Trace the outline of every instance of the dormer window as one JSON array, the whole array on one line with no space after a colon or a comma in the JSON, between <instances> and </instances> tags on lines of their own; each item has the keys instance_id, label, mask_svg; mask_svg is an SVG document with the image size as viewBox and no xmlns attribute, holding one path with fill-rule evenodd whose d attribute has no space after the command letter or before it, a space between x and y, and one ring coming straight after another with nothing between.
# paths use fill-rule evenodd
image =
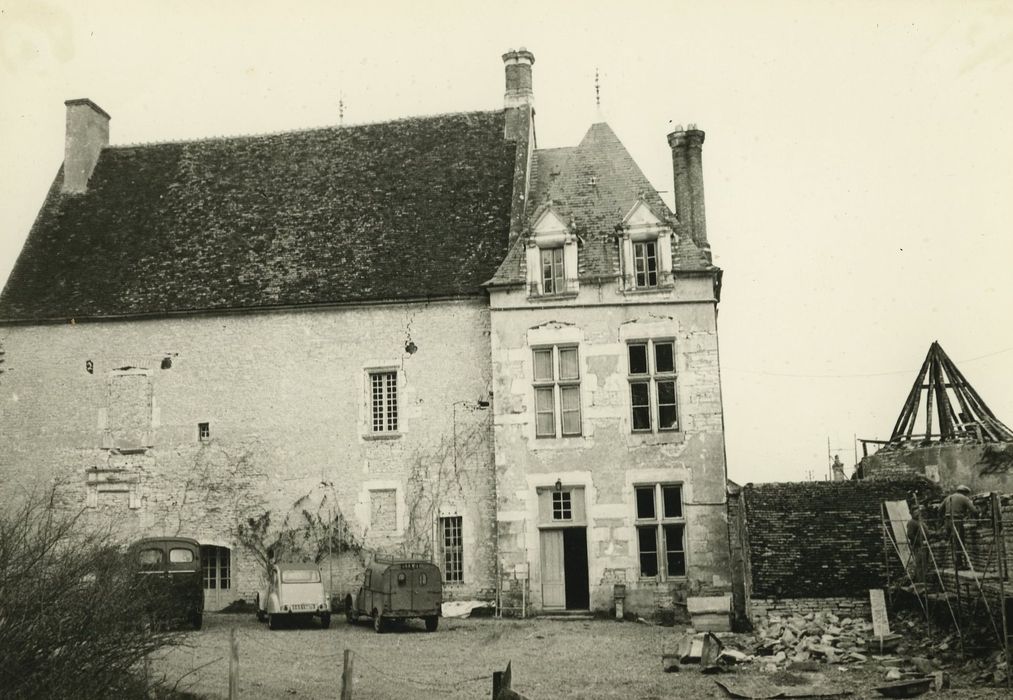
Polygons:
<instances>
[{"instance_id":1,"label":"dormer window","mask_svg":"<svg viewBox=\"0 0 1013 700\"><path fill-rule=\"evenodd\" d=\"M623 272L623 287L628 290L648 290L672 285L672 258L671 249L673 234L672 230L656 216L643 200L639 200L632 208L617 228L621 233L621 241Z\"/></svg>"},{"instance_id":2,"label":"dormer window","mask_svg":"<svg viewBox=\"0 0 1013 700\"><path fill-rule=\"evenodd\" d=\"M528 248L526 260L528 271L528 282L531 297L569 295L577 294L578 288L576 276L577 268L577 248L576 237L570 228L556 212L549 206L537 214L528 241Z\"/></svg>"},{"instance_id":3,"label":"dormer window","mask_svg":"<svg viewBox=\"0 0 1013 700\"><path fill-rule=\"evenodd\" d=\"M565 282L563 258L563 247L540 249L542 270L542 294L557 294L565 291Z\"/></svg>"},{"instance_id":4,"label":"dormer window","mask_svg":"<svg viewBox=\"0 0 1013 700\"><path fill-rule=\"evenodd\" d=\"M636 288L651 287L657 287L658 280L657 241L652 241L633 243L635 278Z\"/></svg>"}]
</instances>

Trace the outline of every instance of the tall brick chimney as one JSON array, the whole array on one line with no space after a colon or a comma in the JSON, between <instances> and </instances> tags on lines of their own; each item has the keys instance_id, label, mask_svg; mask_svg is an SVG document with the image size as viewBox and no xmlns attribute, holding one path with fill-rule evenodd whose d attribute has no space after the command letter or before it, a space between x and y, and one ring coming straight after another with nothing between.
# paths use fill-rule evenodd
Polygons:
<instances>
[{"instance_id":1,"label":"tall brick chimney","mask_svg":"<svg viewBox=\"0 0 1013 700\"><path fill-rule=\"evenodd\" d=\"M676 214L684 230L688 232L695 243L705 254L708 260L711 260L711 251L707 236L704 191L702 168L702 146L706 134L691 124L685 131L679 126L667 136L672 152Z\"/></svg>"},{"instance_id":2,"label":"tall brick chimney","mask_svg":"<svg viewBox=\"0 0 1013 700\"><path fill-rule=\"evenodd\" d=\"M506 89L505 96L505 107L509 108L524 105L533 105L532 68L534 61L534 54L522 47L516 51L511 49L502 56L505 66Z\"/></svg>"},{"instance_id":3,"label":"tall brick chimney","mask_svg":"<svg viewBox=\"0 0 1013 700\"><path fill-rule=\"evenodd\" d=\"M532 83L532 70L534 55L522 46L516 51L511 49L502 56L505 68L506 87L504 101L504 139L516 143L511 217L510 241L515 241L523 229L530 181L530 170L533 151L536 147L534 125L534 101Z\"/></svg>"},{"instance_id":4,"label":"tall brick chimney","mask_svg":"<svg viewBox=\"0 0 1013 700\"><path fill-rule=\"evenodd\" d=\"M82 193L86 191L88 182L96 165L102 149L109 144L109 122L111 117L88 98L66 100L66 125L64 171L62 193Z\"/></svg>"},{"instance_id":5,"label":"tall brick chimney","mask_svg":"<svg viewBox=\"0 0 1013 700\"><path fill-rule=\"evenodd\" d=\"M532 83L532 66L534 62L534 55L523 47L518 50L510 50L502 56L505 68L506 87L504 101L506 120L504 135L506 139L519 141L528 138L534 103Z\"/></svg>"}]
</instances>

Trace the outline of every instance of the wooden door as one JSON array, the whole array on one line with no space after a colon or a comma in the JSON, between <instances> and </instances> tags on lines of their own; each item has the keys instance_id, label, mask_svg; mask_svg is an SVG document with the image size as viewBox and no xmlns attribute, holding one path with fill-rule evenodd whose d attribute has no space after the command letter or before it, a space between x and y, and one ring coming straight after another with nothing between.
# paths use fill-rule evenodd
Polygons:
<instances>
[{"instance_id":1,"label":"wooden door","mask_svg":"<svg viewBox=\"0 0 1013 700\"><path fill-rule=\"evenodd\" d=\"M541 557L542 604L543 609L565 609L566 604L564 562L563 530L544 530L540 531Z\"/></svg>"}]
</instances>

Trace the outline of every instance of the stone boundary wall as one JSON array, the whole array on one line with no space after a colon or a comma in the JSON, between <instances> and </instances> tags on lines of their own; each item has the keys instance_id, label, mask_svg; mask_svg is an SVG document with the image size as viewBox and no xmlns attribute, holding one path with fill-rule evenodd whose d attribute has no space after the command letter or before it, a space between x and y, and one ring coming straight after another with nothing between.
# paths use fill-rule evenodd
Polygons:
<instances>
[{"instance_id":1,"label":"stone boundary wall","mask_svg":"<svg viewBox=\"0 0 1013 700\"><path fill-rule=\"evenodd\" d=\"M787 483L748 484L742 489L745 521L747 590L751 600L774 599L824 599L865 597L869 588L882 588L885 584L883 531L880 510L883 501L908 499L915 493L922 502L938 498L938 486L923 478L909 477L892 481L798 482Z\"/></svg>"},{"instance_id":2,"label":"stone boundary wall","mask_svg":"<svg viewBox=\"0 0 1013 700\"><path fill-rule=\"evenodd\" d=\"M822 598L789 598L785 599L769 598L755 598L750 601L750 619L757 620L774 616L788 617L794 615L805 615L812 613L828 612L843 617L870 619L871 615L871 608L868 596L864 598L836 597Z\"/></svg>"}]
</instances>

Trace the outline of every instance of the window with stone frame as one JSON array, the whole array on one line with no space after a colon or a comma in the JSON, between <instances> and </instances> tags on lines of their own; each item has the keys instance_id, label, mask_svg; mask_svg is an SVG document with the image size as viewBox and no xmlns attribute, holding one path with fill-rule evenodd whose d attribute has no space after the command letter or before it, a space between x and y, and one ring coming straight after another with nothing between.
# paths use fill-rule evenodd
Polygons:
<instances>
[{"instance_id":1,"label":"window with stone frame","mask_svg":"<svg viewBox=\"0 0 1013 700\"><path fill-rule=\"evenodd\" d=\"M548 248L542 248L540 252L542 273L542 294L559 294L565 291L564 253L563 246Z\"/></svg>"},{"instance_id":2,"label":"window with stone frame","mask_svg":"<svg viewBox=\"0 0 1013 700\"><path fill-rule=\"evenodd\" d=\"M677 378L675 362L675 343L672 339L651 340L632 341L628 343L628 376L631 412L631 427L633 432L659 432L679 430L677 391Z\"/></svg>"},{"instance_id":3,"label":"window with stone frame","mask_svg":"<svg viewBox=\"0 0 1013 700\"><path fill-rule=\"evenodd\" d=\"M535 437L546 438L580 436L582 432L581 421L580 378L578 350L577 346L555 345L533 348L533 384L535 404Z\"/></svg>"},{"instance_id":4,"label":"window with stone frame","mask_svg":"<svg viewBox=\"0 0 1013 700\"><path fill-rule=\"evenodd\" d=\"M636 288L654 287L658 286L658 266L657 241L652 240L633 243L635 284Z\"/></svg>"},{"instance_id":5,"label":"window with stone frame","mask_svg":"<svg viewBox=\"0 0 1013 700\"><path fill-rule=\"evenodd\" d=\"M681 484L654 483L635 485L635 524L637 539L640 577L661 580L685 577L687 568L686 555L686 527Z\"/></svg>"},{"instance_id":6,"label":"window with stone frame","mask_svg":"<svg viewBox=\"0 0 1013 700\"><path fill-rule=\"evenodd\" d=\"M377 434L398 432L399 424L398 387L396 370L385 370L369 370L370 412L370 432Z\"/></svg>"},{"instance_id":7,"label":"window with stone frame","mask_svg":"<svg viewBox=\"0 0 1013 700\"><path fill-rule=\"evenodd\" d=\"M451 583L463 582L463 516L456 516L440 517L440 529L442 537L443 571L444 582Z\"/></svg>"},{"instance_id":8,"label":"window with stone frame","mask_svg":"<svg viewBox=\"0 0 1013 700\"><path fill-rule=\"evenodd\" d=\"M565 491L556 491L552 492L552 520L557 521L571 521L573 518L573 512L571 492L567 490Z\"/></svg>"}]
</instances>

